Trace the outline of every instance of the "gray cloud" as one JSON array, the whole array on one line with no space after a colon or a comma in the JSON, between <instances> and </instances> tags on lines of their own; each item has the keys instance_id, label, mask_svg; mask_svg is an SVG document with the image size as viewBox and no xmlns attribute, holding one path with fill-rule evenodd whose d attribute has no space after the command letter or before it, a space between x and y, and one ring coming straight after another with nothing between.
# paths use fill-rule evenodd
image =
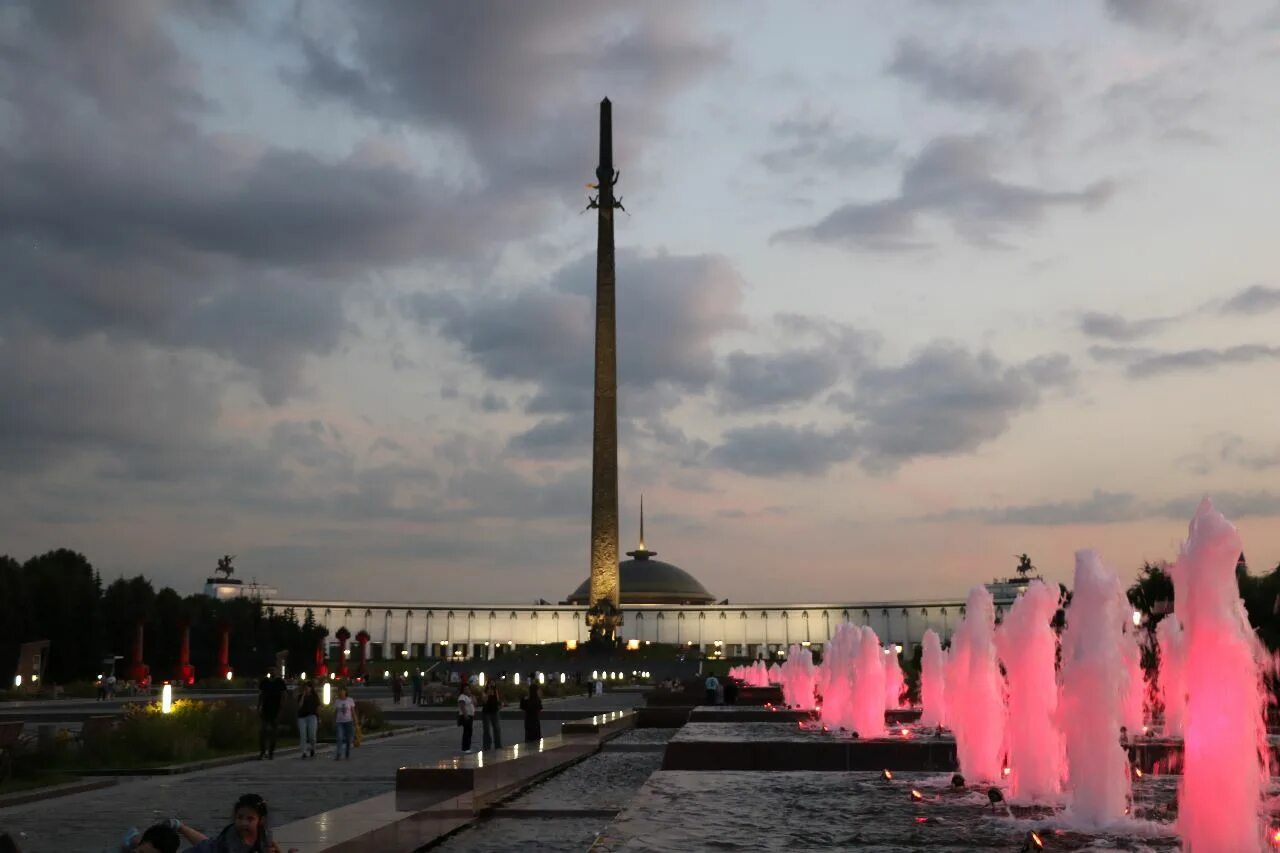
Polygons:
<instances>
[{"instance_id":1,"label":"gray cloud","mask_svg":"<svg viewBox=\"0 0 1280 853\"><path fill-rule=\"evenodd\" d=\"M1111 17L1120 22L1142 29L1179 33L1185 32L1200 19L1200 11L1196 4L1187 0L1104 0L1106 10Z\"/></svg>"},{"instance_id":2,"label":"gray cloud","mask_svg":"<svg viewBox=\"0 0 1280 853\"><path fill-rule=\"evenodd\" d=\"M1223 313L1254 315L1268 312L1280 309L1280 288L1266 286L1259 284L1244 289L1227 300L1222 307Z\"/></svg>"},{"instance_id":3,"label":"gray cloud","mask_svg":"<svg viewBox=\"0 0 1280 853\"><path fill-rule=\"evenodd\" d=\"M743 411L806 402L833 385L840 376L841 366L838 355L830 351L793 349L775 353L753 354L738 351L727 356L725 374L719 388L722 408L728 411Z\"/></svg>"},{"instance_id":4,"label":"gray cloud","mask_svg":"<svg viewBox=\"0 0 1280 853\"><path fill-rule=\"evenodd\" d=\"M774 235L774 241L809 241L882 251L906 251L926 248L931 244L918 233L920 219L931 217L948 223L959 236L978 246L997 246L1001 234L1012 227L1025 227L1039 222L1050 209L1064 207L1091 208L1105 201L1113 191L1110 182L1097 182L1081 190L1048 191L996 179L996 151L991 140L981 137L940 137L930 142L906 168L899 195L873 202L841 206L813 225L780 232Z\"/></svg>"},{"instance_id":5,"label":"gray cloud","mask_svg":"<svg viewBox=\"0 0 1280 853\"><path fill-rule=\"evenodd\" d=\"M826 174L829 169L844 172L876 166L889 161L896 149L896 143L889 139L873 135L847 132L840 127L833 116L816 114L811 108L806 107L774 123L771 130L775 144L758 158L769 171L781 173L812 170L818 176Z\"/></svg>"},{"instance_id":6,"label":"gray cloud","mask_svg":"<svg viewBox=\"0 0 1280 853\"><path fill-rule=\"evenodd\" d=\"M1178 372L1212 370L1225 366L1253 363L1280 359L1280 347L1257 344L1244 344L1222 349L1204 348L1200 349L1139 355L1126 366L1126 375L1136 379L1149 378Z\"/></svg>"},{"instance_id":7,"label":"gray cloud","mask_svg":"<svg viewBox=\"0 0 1280 853\"><path fill-rule=\"evenodd\" d=\"M1280 495L1266 490L1244 492L1222 491L1207 493L1215 507L1230 519L1280 516ZM1198 505L1205 495L1195 494L1176 498L1153 507L1153 515L1174 519L1185 520L1192 518Z\"/></svg>"},{"instance_id":8,"label":"gray cloud","mask_svg":"<svg viewBox=\"0 0 1280 853\"><path fill-rule=\"evenodd\" d=\"M812 424L798 427L776 423L727 430L720 445L710 451L708 461L746 475L761 477L799 476L816 476L824 474L834 465L853 457L857 442L854 430L847 428L827 432Z\"/></svg>"},{"instance_id":9,"label":"gray cloud","mask_svg":"<svg viewBox=\"0 0 1280 853\"><path fill-rule=\"evenodd\" d=\"M922 520L944 522L974 520L1000 525L1048 526L1105 524L1131 521L1140 516L1142 509L1133 494L1095 490L1090 497L1079 501L1067 501L978 509L958 509L926 517Z\"/></svg>"},{"instance_id":10,"label":"gray cloud","mask_svg":"<svg viewBox=\"0 0 1280 853\"><path fill-rule=\"evenodd\" d=\"M862 466L874 472L890 471L915 456L967 453L1004 433L1015 415L1038 405L1045 390L1068 386L1074 375L1068 358L1063 355L1043 356L1019 365L1005 365L989 352L972 353L952 343L936 342L921 350L901 366L868 369L857 378L854 396L835 401L859 419L858 436Z\"/></svg>"},{"instance_id":11,"label":"gray cloud","mask_svg":"<svg viewBox=\"0 0 1280 853\"><path fill-rule=\"evenodd\" d=\"M1080 319L1080 331L1087 336L1122 343L1137 340L1155 333L1166 327L1177 318L1169 317L1148 318L1129 320L1117 314L1105 314L1097 312L1086 312Z\"/></svg>"},{"instance_id":12,"label":"gray cloud","mask_svg":"<svg viewBox=\"0 0 1280 853\"><path fill-rule=\"evenodd\" d=\"M1280 468L1280 445L1269 447L1260 446L1235 433L1223 432L1207 437L1201 450L1187 454L1178 460L1179 464L1196 474L1205 476L1222 467L1240 468L1253 471L1264 471L1274 468Z\"/></svg>"},{"instance_id":13,"label":"gray cloud","mask_svg":"<svg viewBox=\"0 0 1280 853\"><path fill-rule=\"evenodd\" d=\"M919 86L929 98L965 106L991 106L1014 113L1032 122L1045 122L1058 110L1058 96L1049 65L1041 54L1027 49L1006 50L971 48L945 52L933 49L914 37L908 37L899 41L896 51L887 69L890 73Z\"/></svg>"},{"instance_id":14,"label":"gray cloud","mask_svg":"<svg viewBox=\"0 0 1280 853\"><path fill-rule=\"evenodd\" d=\"M435 7L354 5L333 21L306 5L299 8L303 65L284 74L305 95L340 100L357 112L443 131L460 138L488 181L508 188L579 187L594 166L595 138L581 129L593 127L595 104L606 93L620 105L615 115L621 162L633 161L631 146L658 131L662 104L728 58L724 44L694 37L693 12L669 6L649 9L616 3L519 4L498 14L467 4Z\"/></svg>"}]
</instances>

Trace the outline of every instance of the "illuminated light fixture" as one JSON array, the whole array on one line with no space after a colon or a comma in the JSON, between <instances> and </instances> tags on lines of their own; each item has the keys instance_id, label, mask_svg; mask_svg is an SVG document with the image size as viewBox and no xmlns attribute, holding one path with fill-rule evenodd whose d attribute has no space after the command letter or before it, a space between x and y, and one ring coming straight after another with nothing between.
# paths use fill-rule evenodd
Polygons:
<instances>
[{"instance_id":1,"label":"illuminated light fixture","mask_svg":"<svg viewBox=\"0 0 1280 853\"><path fill-rule=\"evenodd\" d=\"M162 686L161 707L162 713L167 714L171 713L172 709L172 685L166 681Z\"/></svg>"},{"instance_id":2,"label":"illuminated light fixture","mask_svg":"<svg viewBox=\"0 0 1280 853\"><path fill-rule=\"evenodd\" d=\"M516 686L520 684L520 676L518 672L513 674L513 682Z\"/></svg>"},{"instance_id":3,"label":"illuminated light fixture","mask_svg":"<svg viewBox=\"0 0 1280 853\"><path fill-rule=\"evenodd\" d=\"M441 641L440 644L442 647L446 647L448 645L448 641L447 640L445 641Z\"/></svg>"},{"instance_id":4,"label":"illuminated light fixture","mask_svg":"<svg viewBox=\"0 0 1280 853\"><path fill-rule=\"evenodd\" d=\"M1042 838L1033 830L1028 833L1021 850L1030 853L1044 849L1044 844Z\"/></svg>"},{"instance_id":5,"label":"illuminated light fixture","mask_svg":"<svg viewBox=\"0 0 1280 853\"><path fill-rule=\"evenodd\" d=\"M336 676L336 674L331 672L329 675L330 682L334 680ZM327 683L326 686L327 688Z\"/></svg>"},{"instance_id":6,"label":"illuminated light fixture","mask_svg":"<svg viewBox=\"0 0 1280 853\"><path fill-rule=\"evenodd\" d=\"M571 651L576 650L578 644L576 640L570 640L565 643L566 650Z\"/></svg>"},{"instance_id":7,"label":"illuminated light fixture","mask_svg":"<svg viewBox=\"0 0 1280 853\"><path fill-rule=\"evenodd\" d=\"M324 682L322 690L322 701L325 706L331 705L331 682Z\"/></svg>"},{"instance_id":8,"label":"illuminated light fixture","mask_svg":"<svg viewBox=\"0 0 1280 853\"><path fill-rule=\"evenodd\" d=\"M384 678L389 678L390 674L389 670L384 670Z\"/></svg>"},{"instance_id":9,"label":"illuminated light fixture","mask_svg":"<svg viewBox=\"0 0 1280 853\"><path fill-rule=\"evenodd\" d=\"M913 802L922 802L924 798L922 793L917 789L912 788L910 792L910 797Z\"/></svg>"},{"instance_id":10,"label":"illuminated light fixture","mask_svg":"<svg viewBox=\"0 0 1280 853\"><path fill-rule=\"evenodd\" d=\"M401 651L401 657L407 659L409 656L409 652L406 648Z\"/></svg>"},{"instance_id":11,"label":"illuminated light fixture","mask_svg":"<svg viewBox=\"0 0 1280 853\"><path fill-rule=\"evenodd\" d=\"M592 673L592 680L599 680L598 670L593 670Z\"/></svg>"},{"instance_id":12,"label":"illuminated light fixture","mask_svg":"<svg viewBox=\"0 0 1280 853\"><path fill-rule=\"evenodd\" d=\"M1002 770L1002 776L1008 777L1011 773L1011 767L1005 766Z\"/></svg>"},{"instance_id":13,"label":"illuminated light fixture","mask_svg":"<svg viewBox=\"0 0 1280 853\"><path fill-rule=\"evenodd\" d=\"M903 644L895 644L894 648L897 653L902 653L904 649Z\"/></svg>"},{"instance_id":14,"label":"illuminated light fixture","mask_svg":"<svg viewBox=\"0 0 1280 853\"><path fill-rule=\"evenodd\" d=\"M892 781L893 775L891 771L887 768L882 771L881 776L882 780L888 781Z\"/></svg>"},{"instance_id":15,"label":"illuminated light fixture","mask_svg":"<svg viewBox=\"0 0 1280 853\"><path fill-rule=\"evenodd\" d=\"M812 645L810 641L802 641L801 645L804 647L808 647Z\"/></svg>"},{"instance_id":16,"label":"illuminated light fixture","mask_svg":"<svg viewBox=\"0 0 1280 853\"><path fill-rule=\"evenodd\" d=\"M33 674L31 679L33 683L37 683L39 680L39 676L35 674Z\"/></svg>"},{"instance_id":17,"label":"illuminated light fixture","mask_svg":"<svg viewBox=\"0 0 1280 853\"><path fill-rule=\"evenodd\" d=\"M305 671L302 671L299 676L301 681L305 681L307 676Z\"/></svg>"},{"instance_id":18,"label":"illuminated light fixture","mask_svg":"<svg viewBox=\"0 0 1280 853\"><path fill-rule=\"evenodd\" d=\"M1138 610L1134 610L1132 615L1133 625L1137 627L1141 626L1142 622L1142 613Z\"/></svg>"},{"instance_id":19,"label":"illuminated light fixture","mask_svg":"<svg viewBox=\"0 0 1280 853\"><path fill-rule=\"evenodd\" d=\"M565 684L566 682L566 677L565 673L561 672L559 675L559 680L561 684Z\"/></svg>"},{"instance_id":20,"label":"illuminated light fixture","mask_svg":"<svg viewBox=\"0 0 1280 853\"><path fill-rule=\"evenodd\" d=\"M227 681L231 681L233 677L233 672L229 670L228 670L226 674L226 679Z\"/></svg>"},{"instance_id":21,"label":"illuminated light fixture","mask_svg":"<svg viewBox=\"0 0 1280 853\"><path fill-rule=\"evenodd\" d=\"M345 658L349 658L351 653L351 649L347 648L343 650L343 655Z\"/></svg>"},{"instance_id":22,"label":"illuminated light fixture","mask_svg":"<svg viewBox=\"0 0 1280 853\"><path fill-rule=\"evenodd\" d=\"M637 639L632 639L627 641L627 650L638 650L640 646L640 641Z\"/></svg>"},{"instance_id":23,"label":"illuminated light fixture","mask_svg":"<svg viewBox=\"0 0 1280 853\"><path fill-rule=\"evenodd\" d=\"M537 672L537 680L540 685L545 683L545 677L543 672Z\"/></svg>"},{"instance_id":24,"label":"illuminated light fixture","mask_svg":"<svg viewBox=\"0 0 1280 853\"><path fill-rule=\"evenodd\" d=\"M409 677L409 673L406 669L405 671L403 671L402 677L405 678Z\"/></svg>"},{"instance_id":25,"label":"illuminated light fixture","mask_svg":"<svg viewBox=\"0 0 1280 853\"><path fill-rule=\"evenodd\" d=\"M900 733L902 737L907 738L910 734L909 729L904 727L900 729Z\"/></svg>"},{"instance_id":26,"label":"illuminated light fixture","mask_svg":"<svg viewBox=\"0 0 1280 853\"><path fill-rule=\"evenodd\" d=\"M483 671L478 674L477 681L480 687L484 687L486 679L485 673Z\"/></svg>"}]
</instances>

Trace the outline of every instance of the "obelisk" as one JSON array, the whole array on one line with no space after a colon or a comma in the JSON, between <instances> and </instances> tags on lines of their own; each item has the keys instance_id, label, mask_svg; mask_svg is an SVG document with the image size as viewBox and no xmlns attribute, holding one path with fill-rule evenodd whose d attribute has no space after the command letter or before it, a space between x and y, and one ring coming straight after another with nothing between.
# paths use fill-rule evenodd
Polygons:
<instances>
[{"instance_id":1,"label":"obelisk","mask_svg":"<svg viewBox=\"0 0 1280 853\"><path fill-rule=\"evenodd\" d=\"M618 545L617 387L616 356L614 212L620 205L613 195L618 176L612 161L611 104L606 97L600 104L599 162L596 172L598 196L589 203L598 213L592 489L591 540L591 560L587 622L593 644L615 644L621 623Z\"/></svg>"}]
</instances>

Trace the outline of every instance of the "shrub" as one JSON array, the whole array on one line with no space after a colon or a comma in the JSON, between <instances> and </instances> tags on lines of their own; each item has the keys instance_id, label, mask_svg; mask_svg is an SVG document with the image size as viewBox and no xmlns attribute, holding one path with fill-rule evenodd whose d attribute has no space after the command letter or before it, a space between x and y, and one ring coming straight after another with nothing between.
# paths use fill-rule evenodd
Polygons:
<instances>
[{"instance_id":1,"label":"shrub","mask_svg":"<svg viewBox=\"0 0 1280 853\"><path fill-rule=\"evenodd\" d=\"M213 704L209 715L208 746L214 750L252 749L258 744L259 724L258 717L254 709L239 703L219 701Z\"/></svg>"}]
</instances>

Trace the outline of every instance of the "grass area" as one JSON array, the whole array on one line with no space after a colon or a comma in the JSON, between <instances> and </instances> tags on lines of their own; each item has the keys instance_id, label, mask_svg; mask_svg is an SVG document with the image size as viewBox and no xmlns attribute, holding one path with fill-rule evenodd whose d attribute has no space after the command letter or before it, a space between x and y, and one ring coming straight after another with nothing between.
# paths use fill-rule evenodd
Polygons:
<instances>
[{"instance_id":1,"label":"grass area","mask_svg":"<svg viewBox=\"0 0 1280 853\"><path fill-rule=\"evenodd\" d=\"M39 789L76 781L78 777L71 774L56 772L47 772L32 776L14 777L0 784L0 796Z\"/></svg>"}]
</instances>

